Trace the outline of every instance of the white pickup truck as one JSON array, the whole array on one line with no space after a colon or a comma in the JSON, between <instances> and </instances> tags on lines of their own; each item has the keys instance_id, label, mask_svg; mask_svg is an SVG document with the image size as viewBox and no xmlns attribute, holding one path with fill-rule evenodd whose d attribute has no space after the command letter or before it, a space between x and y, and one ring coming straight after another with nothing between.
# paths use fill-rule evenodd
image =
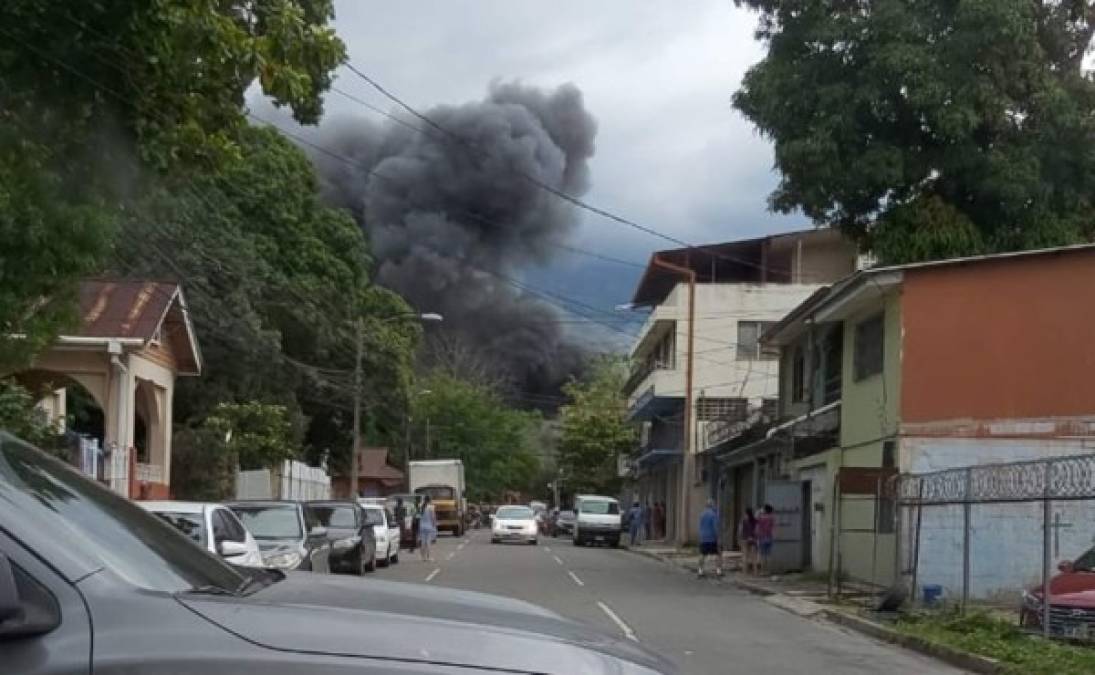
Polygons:
<instances>
[{"instance_id":1,"label":"white pickup truck","mask_svg":"<svg viewBox=\"0 0 1095 675\"><path fill-rule=\"evenodd\" d=\"M580 495L575 498L576 518L574 528L573 541L575 545L579 546L595 542L603 542L616 548L619 544L621 533L621 515L618 501L612 497L593 495Z\"/></svg>"}]
</instances>

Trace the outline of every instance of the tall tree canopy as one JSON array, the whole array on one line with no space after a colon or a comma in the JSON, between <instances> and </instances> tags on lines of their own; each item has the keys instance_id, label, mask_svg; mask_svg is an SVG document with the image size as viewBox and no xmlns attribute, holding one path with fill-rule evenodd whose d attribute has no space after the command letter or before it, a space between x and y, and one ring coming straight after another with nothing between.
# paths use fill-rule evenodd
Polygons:
<instances>
[{"instance_id":1,"label":"tall tree canopy","mask_svg":"<svg viewBox=\"0 0 1095 675\"><path fill-rule=\"evenodd\" d=\"M737 0L761 14L757 36L767 44L767 56L748 72L733 102L775 145L775 164L783 176L769 203L777 211L800 209L820 224L837 226L890 262L1071 243L1092 238L1095 228L1095 83L1080 67L1095 30L1095 5L1089 2L1046 2L1027 0L922 1Z\"/></svg>"},{"instance_id":2,"label":"tall tree canopy","mask_svg":"<svg viewBox=\"0 0 1095 675\"><path fill-rule=\"evenodd\" d=\"M557 460L565 488L571 493L617 494L620 486L618 470L618 455L632 451L636 439L635 430L627 421L626 401L621 392L628 373L625 363L619 358L604 358L593 363L584 380L572 380L563 389L571 401L560 409L561 431Z\"/></svg>"},{"instance_id":3,"label":"tall tree canopy","mask_svg":"<svg viewBox=\"0 0 1095 675\"><path fill-rule=\"evenodd\" d=\"M527 494L533 491L540 476L539 436L541 420L538 414L514 409L507 406L499 394L483 384L460 379L446 373L433 373L418 381L422 393L413 398L412 416L416 449L411 458L459 458L464 462L469 498L475 501L500 499L505 491L515 491ZM430 448L424 448L427 419L431 436Z\"/></svg>"},{"instance_id":4,"label":"tall tree canopy","mask_svg":"<svg viewBox=\"0 0 1095 675\"><path fill-rule=\"evenodd\" d=\"M322 110L322 93L329 85L332 71L344 57L344 47L331 29L332 0L100 0L96 2L43 2L39 0L7 0L0 4L0 236L5 243L0 249L0 370L21 364L72 318L75 280L101 268L124 208L145 175L169 173L180 166L212 171L241 154L240 137L247 125L243 104L245 91L255 82L279 105L288 105L299 122L316 122Z\"/></svg>"}]
</instances>

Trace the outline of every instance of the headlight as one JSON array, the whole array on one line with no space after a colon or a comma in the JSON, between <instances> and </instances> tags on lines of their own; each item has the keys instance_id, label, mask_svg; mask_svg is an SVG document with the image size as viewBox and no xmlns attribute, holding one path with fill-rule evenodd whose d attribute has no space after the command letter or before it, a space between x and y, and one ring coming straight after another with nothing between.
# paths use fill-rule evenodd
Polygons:
<instances>
[{"instance_id":1,"label":"headlight","mask_svg":"<svg viewBox=\"0 0 1095 675\"><path fill-rule=\"evenodd\" d=\"M275 568L289 570L294 569L299 566L303 558L298 552L285 552L277 553L264 557L263 561L265 565Z\"/></svg>"},{"instance_id":2,"label":"headlight","mask_svg":"<svg viewBox=\"0 0 1095 675\"><path fill-rule=\"evenodd\" d=\"M360 537L354 537L350 538L342 539L333 542L332 548L338 550L343 550L352 548L356 546L361 542Z\"/></svg>"}]
</instances>

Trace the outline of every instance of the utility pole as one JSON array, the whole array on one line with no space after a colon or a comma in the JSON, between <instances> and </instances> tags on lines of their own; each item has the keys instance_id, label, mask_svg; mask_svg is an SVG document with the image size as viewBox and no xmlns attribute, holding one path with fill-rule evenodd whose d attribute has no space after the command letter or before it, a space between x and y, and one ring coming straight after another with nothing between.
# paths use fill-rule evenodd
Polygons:
<instances>
[{"instance_id":1,"label":"utility pole","mask_svg":"<svg viewBox=\"0 0 1095 675\"><path fill-rule=\"evenodd\" d=\"M358 496L359 455L361 446L360 430L362 399L362 375L363 341L364 327L362 318L358 317L355 328L356 332L356 350L354 376L353 436L351 465L350 466L350 498L356 500Z\"/></svg>"},{"instance_id":2,"label":"utility pole","mask_svg":"<svg viewBox=\"0 0 1095 675\"><path fill-rule=\"evenodd\" d=\"M429 459L431 457L430 446L430 419L428 414L425 421L425 458Z\"/></svg>"}]
</instances>

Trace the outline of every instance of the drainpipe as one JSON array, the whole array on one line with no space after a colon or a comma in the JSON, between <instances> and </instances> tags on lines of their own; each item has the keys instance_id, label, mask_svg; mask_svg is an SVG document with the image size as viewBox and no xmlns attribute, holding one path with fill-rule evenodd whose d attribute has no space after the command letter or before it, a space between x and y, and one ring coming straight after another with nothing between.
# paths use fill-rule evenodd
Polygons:
<instances>
[{"instance_id":1,"label":"drainpipe","mask_svg":"<svg viewBox=\"0 0 1095 675\"><path fill-rule=\"evenodd\" d=\"M111 459L111 489L115 492L124 496L128 496L128 461L121 461L117 453L123 453L127 456L123 459L128 460L128 455L125 430L127 426L126 395L125 391L128 369L122 361L121 356L123 352L121 343L117 341L110 341L107 346L111 364L115 372L116 391L116 427ZM119 476L119 468L125 466L124 476Z\"/></svg>"}]
</instances>

